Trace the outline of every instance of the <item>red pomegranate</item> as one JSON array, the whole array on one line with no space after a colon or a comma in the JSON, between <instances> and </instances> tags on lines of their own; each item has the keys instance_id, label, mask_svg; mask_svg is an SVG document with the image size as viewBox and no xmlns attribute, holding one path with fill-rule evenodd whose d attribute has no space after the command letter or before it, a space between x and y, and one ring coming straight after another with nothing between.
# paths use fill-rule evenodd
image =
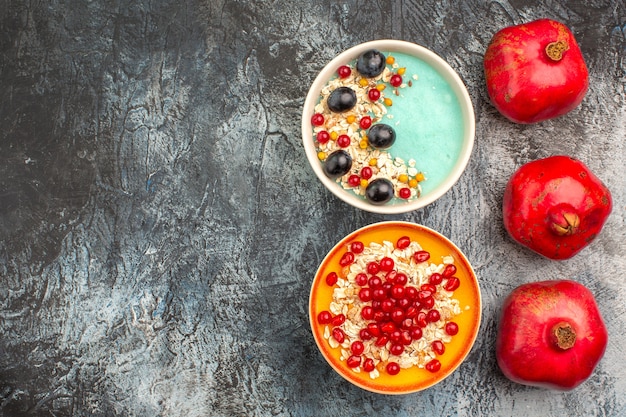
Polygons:
<instances>
[{"instance_id":1,"label":"red pomegranate","mask_svg":"<svg viewBox=\"0 0 626 417\"><path fill-rule=\"evenodd\" d=\"M607 331L592 293L582 284L569 280L555 280L524 284L512 291L504 303L498 330L496 345L496 354L498 365L506 377L513 381L521 384L563 390L571 390L587 380L604 354L608 338Z\"/></svg>"}]
</instances>

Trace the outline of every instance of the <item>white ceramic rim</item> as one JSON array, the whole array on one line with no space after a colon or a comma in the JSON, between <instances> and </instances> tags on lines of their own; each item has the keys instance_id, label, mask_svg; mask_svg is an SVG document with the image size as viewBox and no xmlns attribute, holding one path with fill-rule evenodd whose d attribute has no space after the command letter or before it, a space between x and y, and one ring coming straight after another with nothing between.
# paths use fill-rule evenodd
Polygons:
<instances>
[{"instance_id":1,"label":"white ceramic rim","mask_svg":"<svg viewBox=\"0 0 626 417\"><path fill-rule=\"evenodd\" d=\"M462 80L446 61L430 50L417 44L401 40L383 39L360 44L346 50L338 55L323 68L314 81L307 95L304 103L302 121L302 136L304 148L310 164L320 181L336 196L348 204L366 211L383 214L392 214L403 213L416 210L426 206L444 195L458 180L464 171L469 161L473 149L475 134L475 119L473 105L468 92ZM459 100L463 119L464 132L463 145L457 162L447 178L436 190L404 204L373 205L360 196L351 193L336 182L325 175L319 161L315 147L310 120L319 97L321 89L334 74L339 66L357 58L362 53L369 49L405 53L419 58L433 67L449 84Z\"/></svg>"}]
</instances>

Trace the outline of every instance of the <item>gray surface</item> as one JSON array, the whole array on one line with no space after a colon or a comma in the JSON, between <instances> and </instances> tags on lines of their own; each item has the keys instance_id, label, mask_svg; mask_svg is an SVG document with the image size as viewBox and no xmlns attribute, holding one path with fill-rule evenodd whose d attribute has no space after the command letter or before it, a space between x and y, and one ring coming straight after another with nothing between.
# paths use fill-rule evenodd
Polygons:
<instances>
[{"instance_id":1,"label":"gray surface","mask_svg":"<svg viewBox=\"0 0 626 417\"><path fill-rule=\"evenodd\" d=\"M626 121L626 8L623 1L445 1L441 2L393 1L164 1L110 2L81 0L34 2L0 0L0 277L0 414L7 416L267 416L430 415L489 416L626 416L625 347L626 343L625 236L626 182L624 172ZM468 169L455 187L439 201L423 210L396 216L373 215L348 207L324 189L307 165L299 136L301 106L308 87L324 63L349 46L376 38L396 38L420 43L443 56L466 82L476 110L476 144ZM366 224L391 219L414 221L438 230L456 242L472 262L481 282L484 310L479 337L467 361L445 382L424 392L398 397L377 396L352 386L333 372L317 351L306 320L311 277L324 255L342 236ZM527 281L570 277L587 285L596 295L611 337L606 354L592 378L573 392L563 393L529 388L509 382L499 373L494 356L495 325L502 300L512 288ZM566 22L578 38L590 69L591 88L582 105L566 117L532 126L510 124L487 102L481 58L492 34L503 26L548 16ZM581 158L613 191L614 210L598 240L571 261L548 261L518 246L507 237L501 223L501 195L508 176L524 162L560 152Z\"/></svg>"}]
</instances>

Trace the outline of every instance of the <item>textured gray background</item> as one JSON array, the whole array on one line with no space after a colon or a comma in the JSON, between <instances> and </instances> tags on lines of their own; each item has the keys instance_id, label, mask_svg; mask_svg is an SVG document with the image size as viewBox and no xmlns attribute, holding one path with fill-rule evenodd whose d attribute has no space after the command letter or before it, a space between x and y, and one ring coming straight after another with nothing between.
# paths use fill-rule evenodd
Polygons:
<instances>
[{"instance_id":1,"label":"textured gray background","mask_svg":"<svg viewBox=\"0 0 626 417\"><path fill-rule=\"evenodd\" d=\"M0 1L0 416L364 416L625 416L626 271L626 185L624 165L626 158L626 7L624 1L339 1L277 1L172 0L154 1ZM325 190L307 165L299 132L302 103L308 87L325 62L352 45L377 38L397 38L422 44L444 57L466 82L476 110L476 145L468 169L451 192L425 209L399 216L374 215L351 208ZM424 392L398 397L377 396L350 385L333 372L316 350L307 319L308 294L313 273L327 251L344 235L369 223L393 219L417 222L442 232L458 244L474 265L482 287L484 310L479 337L467 361L445 382ZM591 379L571 393L551 392L510 383L497 369L494 352L495 327L502 300L516 286L536 279L578 279L595 293L611 337L605 356ZM501 117L487 101L481 60L490 37L501 27L542 17L558 18L573 29L590 69L590 90L581 106L565 117L531 126L514 125ZM509 175L524 162L562 152L583 160L613 191L614 210L598 240L573 259L561 262L545 260L515 244L504 234L500 209L503 189Z\"/></svg>"}]
</instances>

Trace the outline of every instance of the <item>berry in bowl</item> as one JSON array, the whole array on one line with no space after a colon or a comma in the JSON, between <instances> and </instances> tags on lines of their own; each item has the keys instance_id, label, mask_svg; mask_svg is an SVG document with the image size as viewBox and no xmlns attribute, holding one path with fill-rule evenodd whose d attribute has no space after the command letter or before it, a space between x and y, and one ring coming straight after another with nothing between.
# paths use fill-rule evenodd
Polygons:
<instances>
[{"instance_id":1,"label":"berry in bowl","mask_svg":"<svg viewBox=\"0 0 626 417\"><path fill-rule=\"evenodd\" d=\"M473 107L468 93L461 79L447 63L433 52L416 44L395 40L378 40L355 46L338 55L322 70L313 83L305 100L302 121L303 143L308 160L317 176L330 191L345 202L367 211L386 214L407 212L426 206L440 197L454 185L466 167L473 148L475 129Z\"/></svg>"},{"instance_id":2,"label":"berry in bowl","mask_svg":"<svg viewBox=\"0 0 626 417\"><path fill-rule=\"evenodd\" d=\"M316 344L325 359L337 373L353 384L371 392L387 394L405 394L422 390L432 386L449 376L466 358L476 338L481 318L481 297L477 279L467 259L455 245L442 235L426 227L412 223L395 221L377 223L358 230L345 237L325 257L315 276L310 295L309 309L310 323Z\"/></svg>"}]
</instances>

